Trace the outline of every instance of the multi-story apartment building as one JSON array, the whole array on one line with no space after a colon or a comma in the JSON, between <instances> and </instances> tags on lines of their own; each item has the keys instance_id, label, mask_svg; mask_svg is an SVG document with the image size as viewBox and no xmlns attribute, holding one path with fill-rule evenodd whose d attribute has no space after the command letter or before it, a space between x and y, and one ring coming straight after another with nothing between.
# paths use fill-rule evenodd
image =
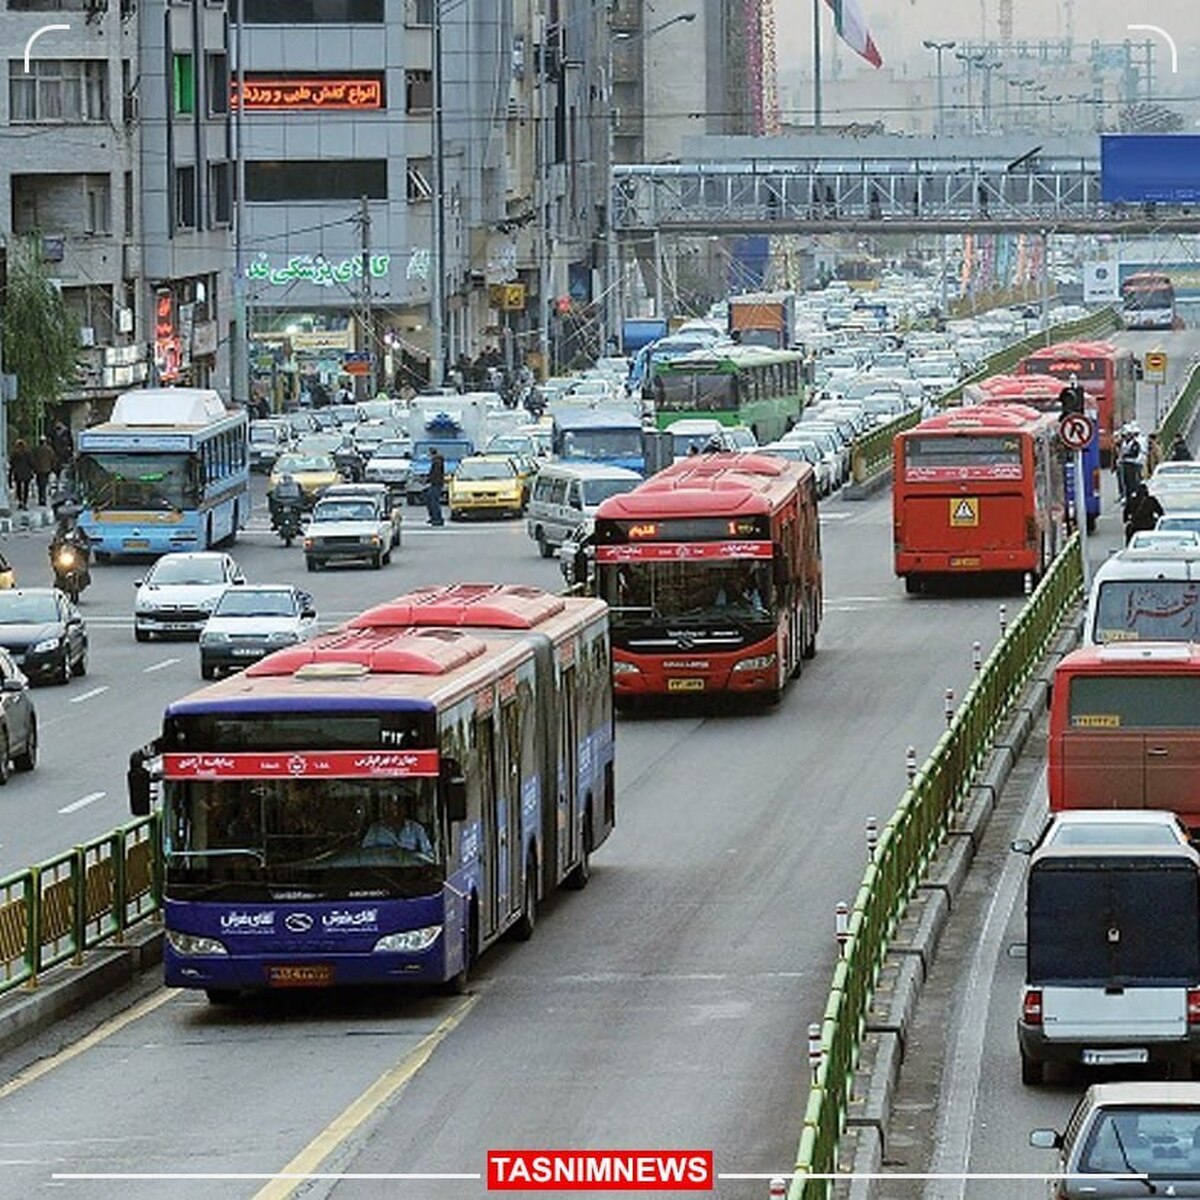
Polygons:
<instances>
[{"instance_id":1,"label":"multi-story apartment building","mask_svg":"<svg viewBox=\"0 0 1200 1200\"><path fill-rule=\"evenodd\" d=\"M204 94L187 68L201 45L223 53L223 0L215 6L196 0L180 5L147 0L0 0L0 36L9 48L0 105L0 238L37 234L49 275L58 282L79 336L77 386L65 397L78 421L99 413L118 391L153 377L199 383L227 383L228 370L216 328L221 275L226 263L226 232L214 213L197 214L209 194L195 183L189 204L180 199L172 169L188 165L196 172L195 137L219 140L225 121L195 107L194 98ZM165 81L173 69L175 107L167 110ZM174 205L186 221L167 221L167 204Z\"/></svg>"}]
</instances>

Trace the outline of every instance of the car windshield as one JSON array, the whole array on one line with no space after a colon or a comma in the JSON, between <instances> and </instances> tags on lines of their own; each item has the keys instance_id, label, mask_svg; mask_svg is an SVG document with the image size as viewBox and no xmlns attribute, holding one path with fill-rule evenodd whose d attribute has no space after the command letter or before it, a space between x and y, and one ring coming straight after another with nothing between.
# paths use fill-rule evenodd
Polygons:
<instances>
[{"instance_id":1,"label":"car windshield","mask_svg":"<svg viewBox=\"0 0 1200 1200\"><path fill-rule=\"evenodd\" d=\"M312 519L314 523L348 521L360 521L371 522L377 519L376 509L369 502L336 499L322 501L315 506Z\"/></svg>"},{"instance_id":2,"label":"car windshield","mask_svg":"<svg viewBox=\"0 0 1200 1200\"><path fill-rule=\"evenodd\" d=\"M1075 1171L1086 1174L1120 1174L1143 1173L1157 1180L1174 1178L1195 1179L1200 1168L1200 1107L1155 1106L1142 1108L1124 1107L1101 1110L1088 1132Z\"/></svg>"},{"instance_id":3,"label":"car windshield","mask_svg":"<svg viewBox=\"0 0 1200 1200\"><path fill-rule=\"evenodd\" d=\"M639 429L580 429L564 431L562 439L561 456L566 459L640 457L642 453L641 433Z\"/></svg>"},{"instance_id":4,"label":"car windshield","mask_svg":"<svg viewBox=\"0 0 1200 1200\"><path fill-rule=\"evenodd\" d=\"M295 615L297 606L292 592L280 590L258 590L237 588L227 590L216 607L214 615L224 617L232 616L243 617L286 617Z\"/></svg>"},{"instance_id":5,"label":"car windshield","mask_svg":"<svg viewBox=\"0 0 1200 1200\"><path fill-rule=\"evenodd\" d=\"M406 458L410 456L412 444L399 441L385 441L380 444L375 452L375 458Z\"/></svg>"},{"instance_id":6,"label":"car windshield","mask_svg":"<svg viewBox=\"0 0 1200 1200\"><path fill-rule=\"evenodd\" d=\"M157 586L166 585L212 585L224 582L225 578L222 561L216 558L201 558L186 556L168 556L159 560L148 575L146 581Z\"/></svg>"},{"instance_id":7,"label":"car windshield","mask_svg":"<svg viewBox=\"0 0 1200 1200\"><path fill-rule=\"evenodd\" d=\"M281 439L281 431L276 427L251 424L249 437L251 442L275 444Z\"/></svg>"},{"instance_id":8,"label":"car windshield","mask_svg":"<svg viewBox=\"0 0 1200 1200\"><path fill-rule=\"evenodd\" d=\"M638 480L608 479L596 479L582 481L583 503L589 507L597 506L610 497L628 492L637 484Z\"/></svg>"},{"instance_id":9,"label":"car windshield","mask_svg":"<svg viewBox=\"0 0 1200 1200\"><path fill-rule=\"evenodd\" d=\"M40 624L57 622L59 618L58 610L53 596L49 595L23 594L18 592L0 592L0 623L9 624Z\"/></svg>"},{"instance_id":10,"label":"car windshield","mask_svg":"<svg viewBox=\"0 0 1200 1200\"><path fill-rule=\"evenodd\" d=\"M331 458L326 455L287 455L277 461L275 474L280 475L287 473L336 473L336 468Z\"/></svg>"},{"instance_id":11,"label":"car windshield","mask_svg":"<svg viewBox=\"0 0 1200 1200\"><path fill-rule=\"evenodd\" d=\"M503 437L498 437L490 440L487 445L488 453L504 453L525 454L531 451L529 439L518 437L507 438Z\"/></svg>"},{"instance_id":12,"label":"car windshield","mask_svg":"<svg viewBox=\"0 0 1200 1200\"><path fill-rule=\"evenodd\" d=\"M498 480L511 480L515 474L513 467L508 462L465 462L460 465L455 474L456 481L464 482Z\"/></svg>"},{"instance_id":13,"label":"car windshield","mask_svg":"<svg viewBox=\"0 0 1200 1200\"><path fill-rule=\"evenodd\" d=\"M304 437L300 443L298 448L300 452L307 455L331 453L342 446L344 439L339 433L332 434L313 434Z\"/></svg>"}]
</instances>

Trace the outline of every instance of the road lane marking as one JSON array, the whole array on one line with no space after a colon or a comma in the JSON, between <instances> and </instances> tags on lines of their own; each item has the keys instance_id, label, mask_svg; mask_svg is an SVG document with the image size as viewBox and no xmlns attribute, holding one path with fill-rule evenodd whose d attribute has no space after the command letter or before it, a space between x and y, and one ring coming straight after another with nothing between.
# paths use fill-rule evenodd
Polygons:
<instances>
[{"instance_id":1,"label":"road lane marking","mask_svg":"<svg viewBox=\"0 0 1200 1200\"><path fill-rule=\"evenodd\" d=\"M971 963L968 986L959 1012L952 1051L945 1063L939 1103L940 1114L932 1165L934 1177L942 1177L942 1185L934 1184L925 1190L926 1200L963 1200L969 1168L994 979L1006 930L1024 882L1029 859L1025 855L1009 854L989 904ZM1045 816L1047 775L1044 767L1019 821L1017 837L1036 836L1038 826Z\"/></svg>"},{"instance_id":2,"label":"road lane marking","mask_svg":"<svg viewBox=\"0 0 1200 1200\"><path fill-rule=\"evenodd\" d=\"M284 1200L295 1192L296 1177L309 1177L361 1127L423 1068L442 1041L462 1022L478 1000L478 994L468 997L409 1053L362 1093L288 1163L281 1170L275 1180L255 1193L253 1200Z\"/></svg>"},{"instance_id":3,"label":"road lane marking","mask_svg":"<svg viewBox=\"0 0 1200 1200\"><path fill-rule=\"evenodd\" d=\"M172 665L177 664L182 661L178 658L169 658L160 662L147 667L143 669L143 673L151 673L156 672Z\"/></svg>"},{"instance_id":4,"label":"road lane marking","mask_svg":"<svg viewBox=\"0 0 1200 1200\"><path fill-rule=\"evenodd\" d=\"M60 815L69 815L85 807L94 802L103 798L107 795L107 791L99 791L90 793L58 810Z\"/></svg>"},{"instance_id":5,"label":"road lane marking","mask_svg":"<svg viewBox=\"0 0 1200 1200\"><path fill-rule=\"evenodd\" d=\"M148 1015L178 996L183 989L169 988L154 994L136 1004L125 1012L105 1022L81 1039L53 1055L34 1064L0 1087L0 1102L87 1051L99 1045L134 1022Z\"/></svg>"},{"instance_id":6,"label":"road lane marking","mask_svg":"<svg viewBox=\"0 0 1200 1200\"><path fill-rule=\"evenodd\" d=\"M86 701L99 695L109 690L108 685L101 685L70 699L70 703L77 704Z\"/></svg>"}]
</instances>

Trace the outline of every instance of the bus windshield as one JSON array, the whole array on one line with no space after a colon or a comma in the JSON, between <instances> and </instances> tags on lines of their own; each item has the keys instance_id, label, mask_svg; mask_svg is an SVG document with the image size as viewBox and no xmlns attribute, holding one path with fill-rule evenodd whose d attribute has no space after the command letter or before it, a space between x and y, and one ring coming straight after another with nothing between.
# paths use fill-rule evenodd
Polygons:
<instances>
[{"instance_id":1,"label":"bus windshield","mask_svg":"<svg viewBox=\"0 0 1200 1200\"><path fill-rule=\"evenodd\" d=\"M196 507L200 498L194 479L190 457L186 454L145 454L105 452L82 454L79 459L78 476L85 503L95 510L164 509L179 510Z\"/></svg>"},{"instance_id":2,"label":"bus windshield","mask_svg":"<svg viewBox=\"0 0 1200 1200\"><path fill-rule=\"evenodd\" d=\"M336 889L351 881L400 884L415 872L424 877L441 863L441 842L436 804L436 781L432 779L294 779L168 780L165 785L165 851L173 884L287 885ZM375 869L364 881L362 867Z\"/></svg>"},{"instance_id":3,"label":"bus windshield","mask_svg":"<svg viewBox=\"0 0 1200 1200\"><path fill-rule=\"evenodd\" d=\"M912 437L905 440L905 455L906 471L910 478L965 476L1019 479L1022 474L1020 439L1010 436L990 436L961 435L945 437Z\"/></svg>"},{"instance_id":4,"label":"bus windshield","mask_svg":"<svg viewBox=\"0 0 1200 1200\"><path fill-rule=\"evenodd\" d=\"M673 561L624 563L603 574L604 598L610 606L613 625L644 625L647 618L685 625L707 625L721 621L741 622L770 621L774 600L770 562L759 561L708 562Z\"/></svg>"},{"instance_id":5,"label":"bus windshield","mask_svg":"<svg viewBox=\"0 0 1200 1200\"><path fill-rule=\"evenodd\" d=\"M565 431L563 435L561 456L566 459L592 459L640 457L642 453L641 431L637 429L581 429Z\"/></svg>"},{"instance_id":6,"label":"bus windshield","mask_svg":"<svg viewBox=\"0 0 1200 1200\"><path fill-rule=\"evenodd\" d=\"M1098 642L1129 640L1200 641L1200 583L1188 580L1108 581L1101 584L1096 607L1094 639Z\"/></svg>"},{"instance_id":7,"label":"bus windshield","mask_svg":"<svg viewBox=\"0 0 1200 1200\"><path fill-rule=\"evenodd\" d=\"M661 407L677 411L723 411L737 409L737 392L734 375L679 370L670 368L658 375L657 403Z\"/></svg>"},{"instance_id":8,"label":"bus windshield","mask_svg":"<svg viewBox=\"0 0 1200 1200\"><path fill-rule=\"evenodd\" d=\"M1134 284L1126 283L1122 290L1123 307L1133 310L1170 308L1174 305L1174 291L1169 279L1150 281Z\"/></svg>"}]
</instances>

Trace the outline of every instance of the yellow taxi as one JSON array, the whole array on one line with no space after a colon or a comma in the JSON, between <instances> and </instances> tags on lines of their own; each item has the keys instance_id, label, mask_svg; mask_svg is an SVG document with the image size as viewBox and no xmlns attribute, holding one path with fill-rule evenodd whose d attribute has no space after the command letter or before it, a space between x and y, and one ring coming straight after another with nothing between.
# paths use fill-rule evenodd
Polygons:
<instances>
[{"instance_id":1,"label":"yellow taxi","mask_svg":"<svg viewBox=\"0 0 1200 1200\"><path fill-rule=\"evenodd\" d=\"M479 513L518 516L523 512L525 499L525 483L513 459L506 455L477 455L464 458L449 481L448 490L450 515L452 519L460 519L467 515Z\"/></svg>"},{"instance_id":2,"label":"yellow taxi","mask_svg":"<svg viewBox=\"0 0 1200 1200\"><path fill-rule=\"evenodd\" d=\"M331 454L310 454L286 453L277 458L269 476L268 491L272 491L284 475L290 475L300 487L305 507L310 509L325 489L342 481L342 477Z\"/></svg>"}]
</instances>

